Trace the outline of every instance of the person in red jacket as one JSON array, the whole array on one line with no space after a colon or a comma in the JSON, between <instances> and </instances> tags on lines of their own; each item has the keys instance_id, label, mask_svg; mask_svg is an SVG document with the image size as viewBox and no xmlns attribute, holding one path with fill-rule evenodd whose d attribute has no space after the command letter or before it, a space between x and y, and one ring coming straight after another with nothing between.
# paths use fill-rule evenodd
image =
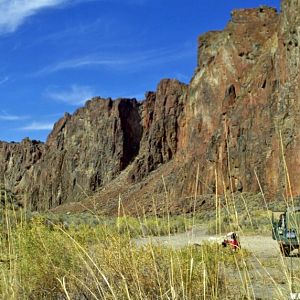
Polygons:
<instances>
[{"instance_id":1,"label":"person in red jacket","mask_svg":"<svg viewBox=\"0 0 300 300\"><path fill-rule=\"evenodd\" d=\"M237 251L240 247L237 237L236 233L233 232L231 236L230 244L232 248L233 251Z\"/></svg>"},{"instance_id":2,"label":"person in red jacket","mask_svg":"<svg viewBox=\"0 0 300 300\"><path fill-rule=\"evenodd\" d=\"M225 248L228 244L232 249L234 251L238 251L236 250L240 249L240 244L238 240L237 234L235 232L231 232L227 234L227 238L222 242L222 244Z\"/></svg>"}]
</instances>

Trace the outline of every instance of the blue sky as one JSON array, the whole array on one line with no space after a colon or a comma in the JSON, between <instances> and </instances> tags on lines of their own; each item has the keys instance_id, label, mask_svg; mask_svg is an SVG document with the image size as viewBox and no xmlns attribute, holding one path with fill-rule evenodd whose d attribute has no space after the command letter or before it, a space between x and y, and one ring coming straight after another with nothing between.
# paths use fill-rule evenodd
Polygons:
<instances>
[{"instance_id":1,"label":"blue sky","mask_svg":"<svg viewBox=\"0 0 300 300\"><path fill-rule=\"evenodd\" d=\"M55 121L66 112L72 113L88 99L94 96L109 97L135 97L142 100L145 91L154 90L161 78L176 78L187 83L190 79L196 67L197 37L205 31L223 29L230 18L230 11L236 8L257 7L263 4L279 8L279 0L233 0L229 1L217 0L103 0L0 0L0 91L1 95L0 118L0 140L11 141L19 141L26 137L44 141Z\"/></svg>"}]
</instances>

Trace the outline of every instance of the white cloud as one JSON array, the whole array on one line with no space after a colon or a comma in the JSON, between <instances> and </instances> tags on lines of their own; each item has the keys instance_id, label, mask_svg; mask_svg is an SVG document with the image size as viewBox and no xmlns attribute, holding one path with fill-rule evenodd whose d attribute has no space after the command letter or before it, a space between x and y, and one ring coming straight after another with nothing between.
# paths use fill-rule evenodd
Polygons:
<instances>
[{"instance_id":1,"label":"white cloud","mask_svg":"<svg viewBox=\"0 0 300 300\"><path fill-rule=\"evenodd\" d=\"M5 121L17 121L24 120L29 118L28 116L24 116L8 114L6 111L2 111L0 115L0 120Z\"/></svg>"},{"instance_id":2,"label":"white cloud","mask_svg":"<svg viewBox=\"0 0 300 300\"><path fill-rule=\"evenodd\" d=\"M53 128L54 123L44 122L33 122L25 126L20 128L20 130L37 131L50 130L54 129Z\"/></svg>"},{"instance_id":3,"label":"white cloud","mask_svg":"<svg viewBox=\"0 0 300 300\"><path fill-rule=\"evenodd\" d=\"M47 90L45 94L45 96L54 100L66 103L72 105L80 105L84 104L87 100L92 98L94 96L94 92L92 88L88 86L86 86L72 85L69 89L63 90Z\"/></svg>"},{"instance_id":4,"label":"white cloud","mask_svg":"<svg viewBox=\"0 0 300 300\"><path fill-rule=\"evenodd\" d=\"M0 34L14 32L18 27L24 23L26 19L36 14L43 9L52 8L67 4L68 5L76 5L80 3L92 2L97 0L0 0ZM145 4L148 0L127 0L125 1L127 4L131 4L140 5ZM99 0L108 2L113 0Z\"/></svg>"},{"instance_id":5,"label":"white cloud","mask_svg":"<svg viewBox=\"0 0 300 300\"><path fill-rule=\"evenodd\" d=\"M4 84L5 83L9 80L9 77L7 76L3 77L5 78L0 79L0 85Z\"/></svg>"},{"instance_id":6,"label":"white cloud","mask_svg":"<svg viewBox=\"0 0 300 300\"><path fill-rule=\"evenodd\" d=\"M72 59L60 62L54 65L47 66L33 74L33 76L37 76L47 74L54 73L62 70L75 69L87 66L93 66L100 65L108 67L116 66L128 63L126 62L121 60L105 59L101 59L89 57L82 57L84 58Z\"/></svg>"},{"instance_id":7,"label":"white cloud","mask_svg":"<svg viewBox=\"0 0 300 300\"><path fill-rule=\"evenodd\" d=\"M120 69L124 68L127 70L134 70L137 68L141 68L155 65L164 64L182 59L188 56L194 55L193 49L188 48L188 49L182 47L175 49L171 48L167 49L156 49L127 54L122 57L118 55L112 56L99 55L99 54L80 57L59 62L55 64L47 66L30 75L34 77L53 73L65 70L74 69L93 67L98 67L100 66L113 69Z\"/></svg>"},{"instance_id":8,"label":"white cloud","mask_svg":"<svg viewBox=\"0 0 300 300\"><path fill-rule=\"evenodd\" d=\"M70 2L70 0L0 0L0 34L11 32L15 31L27 18L35 14L42 9L54 7L63 4Z\"/></svg>"}]
</instances>

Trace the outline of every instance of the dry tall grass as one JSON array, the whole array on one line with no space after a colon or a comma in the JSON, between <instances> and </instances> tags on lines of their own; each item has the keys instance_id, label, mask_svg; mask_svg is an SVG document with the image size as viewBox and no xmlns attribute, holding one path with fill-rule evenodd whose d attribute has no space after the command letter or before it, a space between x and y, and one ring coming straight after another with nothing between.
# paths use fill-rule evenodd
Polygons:
<instances>
[{"instance_id":1,"label":"dry tall grass","mask_svg":"<svg viewBox=\"0 0 300 300\"><path fill-rule=\"evenodd\" d=\"M236 269L243 265L243 252L235 253L225 250L216 244L205 244L199 248L192 246L176 249L155 245L150 243L144 246L139 246L132 240L130 230L118 232L115 226L81 226L80 228L70 227L67 231L60 225L47 226L42 218L37 217L29 221L19 218L11 211L3 210L5 221L1 228L0 299L217 299L221 296L230 295L226 286L225 269L229 268Z\"/></svg>"}]
</instances>

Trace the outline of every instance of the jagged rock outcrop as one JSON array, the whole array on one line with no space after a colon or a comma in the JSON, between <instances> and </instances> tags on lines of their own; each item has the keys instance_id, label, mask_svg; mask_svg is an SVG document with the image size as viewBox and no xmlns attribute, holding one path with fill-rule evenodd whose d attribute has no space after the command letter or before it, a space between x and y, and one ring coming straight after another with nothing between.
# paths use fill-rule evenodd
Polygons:
<instances>
[{"instance_id":1,"label":"jagged rock outcrop","mask_svg":"<svg viewBox=\"0 0 300 300\"><path fill-rule=\"evenodd\" d=\"M0 185L4 187L7 190L11 190L16 194L20 194L18 198L20 205L24 201L22 191L23 191L22 187L23 183L22 181L25 175L33 169L35 165L39 162L44 153L45 149L44 144L40 142L36 141L30 141L29 139L25 139L20 143L12 143L0 142Z\"/></svg>"},{"instance_id":2,"label":"jagged rock outcrop","mask_svg":"<svg viewBox=\"0 0 300 300\"><path fill-rule=\"evenodd\" d=\"M235 77L226 82L228 90L218 90L220 95L225 95L222 102L220 98L218 103L222 105L222 115L219 110L219 121L217 128L209 139L209 143L205 150L205 156L207 160L204 170L207 180L205 185L215 189L215 169L218 175L217 185L223 189L224 182L227 189L236 190L259 191L258 180L265 192L271 198L284 193L298 195L300 191L298 182L299 174L299 145L298 141L300 136L298 111L299 111L299 35L297 28L299 29L299 1L282 1L282 14L277 17L270 9L262 8L250 11L243 11L239 13L247 12L246 17L252 15L249 27L264 28L264 34L253 39L249 45L260 45L260 51L255 54L251 62L247 61L247 68L242 70L236 62L227 63L236 71ZM231 51L231 55L236 58L240 57L239 41L243 46L247 44L248 34L244 34L237 39L238 43L235 47L238 51ZM231 22L226 30L233 28ZM249 49L241 52L249 54ZM258 17L260 24L256 22Z\"/></svg>"},{"instance_id":3,"label":"jagged rock outcrop","mask_svg":"<svg viewBox=\"0 0 300 300\"><path fill-rule=\"evenodd\" d=\"M141 142L141 147L139 155L134 162L132 170L130 171L129 178L133 183L141 180L160 165L170 161L175 155L177 151L180 127L180 123L183 117L184 110L184 106L186 98L187 85L183 84L176 80L162 80L158 86L156 93L148 92L142 107L142 122L144 133Z\"/></svg>"},{"instance_id":4,"label":"jagged rock outcrop","mask_svg":"<svg viewBox=\"0 0 300 300\"><path fill-rule=\"evenodd\" d=\"M280 15L274 9L263 6L256 9L233 10L231 20L223 31L208 32L199 38L197 68L189 86L174 80L161 80L156 92L148 92L144 101L140 103L135 100L121 99L113 101L109 99L93 99L71 116L67 114L56 124L46 143L42 144L26 140L19 144L0 143L0 179L14 192L25 196L33 209L44 209L79 200L97 191L93 199L102 209L109 206L109 214L116 210L119 193L124 201L124 206L131 210L139 203L147 211L151 211L150 203L156 195L172 190L174 210L181 208L178 204L194 194L223 193L230 191L259 192L261 187L269 198L288 193L299 196L300 156L300 90L300 4L298 0L283 0Z\"/></svg>"},{"instance_id":5,"label":"jagged rock outcrop","mask_svg":"<svg viewBox=\"0 0 300 300\"><path fill-rule=\"evenodd\" d=\"M295 195L300 195L300 189L299 178L300 174L300 123L300 118L299 114L300 108L300 73L299 75L300 66L300 4L299 0L286 0L282 2L280 24L278 34L278 47L276 55L275 69L278 80L278 100L276 104L277 110L277 122L282 138L282 148L284 149L286 168L288 171L288 178L283 171L283 167L277 170L281 177L281 187L284 187ZM276 146L273 151L276 155ZM276 145L274 140L272 144Z\"/></svg>"},{"instance_id":6,"label":"jagged rock outcrop","mask_svg":"<svg viewBox=\"0 0 300 300\"><path fill-rule=\"evenodd\" d=\"M276 76L274 67L277 48L277 33L279 17L274 9L263 7L256 9L241 10L232 12L232 19L223 32L211 32L199 38L199 49L198 68L189 86L189 95L186 110L186 140L183 144L188 156L193 155L193 161L200 165L201 183L198 189L203 193L228 190L258 190L258 185L254 172L256 171L262 180L267 178L265 161L268 155L268 140L270 135L274 133L274 104L276 100Z\"/></svg>"},{"instance_id":7,"label":"jagged rock outcrop","mask_svg":"<svg viewBox=\"0 0 300 300\"><path fill-rule=\"evenodd\" d=\"M54 128L45 144L36 143L26 140L19 144L3 144L0 150L2 178L6 185L16 192L22 194L32 209L47 209L64 203L81 199L92 192L98 187L110 181L129 165L138 153L142 130L139 113L140 104L136 100L122 99L114 101L110 99L96 99L86 102L85 107L79 109L72 115L67 114L55 124Z\"/></svg>"}]
</instances>

